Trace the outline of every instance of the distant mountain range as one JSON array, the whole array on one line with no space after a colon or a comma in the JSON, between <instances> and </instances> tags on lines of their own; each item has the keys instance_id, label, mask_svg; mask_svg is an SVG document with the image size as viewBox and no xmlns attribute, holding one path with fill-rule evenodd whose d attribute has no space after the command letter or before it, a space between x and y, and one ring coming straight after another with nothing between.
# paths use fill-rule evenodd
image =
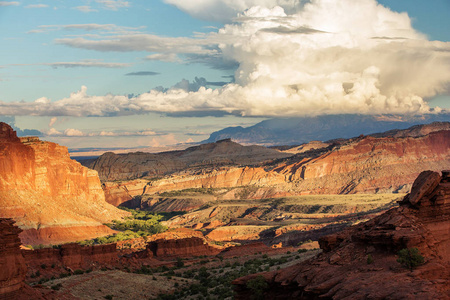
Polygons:
<instances>
[{"instance_id":1,"label":"distant mountain range","mask_svg":"<svg viewBox=\"0 0 450 300\"><path fill-rule=\"evenodd\" d=\"M326 115L310 117L280 118L266 120L249 127L228 127L213 133L202 143L211 143L220 140L230 138L234 141L243 144L256 144L268 146L279 145L297 145L309 142L314 140L325 141L340 138L349 138L358 136L362 134L367 135L397 129L405 129L418 124L426 124L434 122L446 122L450 121L450 112L436 114L431 114L416 116L382 115L359 115L355 114L335 115Z\"/></svg>"}]
</instances>

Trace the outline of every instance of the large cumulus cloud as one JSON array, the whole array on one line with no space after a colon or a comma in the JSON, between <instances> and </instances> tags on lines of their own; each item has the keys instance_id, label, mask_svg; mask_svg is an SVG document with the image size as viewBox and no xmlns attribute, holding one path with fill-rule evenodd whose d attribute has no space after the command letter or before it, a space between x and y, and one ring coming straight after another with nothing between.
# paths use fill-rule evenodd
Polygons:
<instances>
[{"instance_id":1,"label":"large cumulus cloud","mask_svg":"<svg viewBox=\"0 0 450 300\"><path fill-rule=\"evenodd\" d=\"M311 114L346 113L422 113L430 111L425 99L450 92L450 43L429 40L414 29L407 14L394 12L380 5L374 0L314 0L305 4L287 0L247 1L234 1L230 0L204 1L197 0L191 3L203 3L205 10L211 3L216 8L222 4L235 10L247 9L216 32L194 38L172 38L140 35L98 40L90 40L79 38L57 40L60 44L100 51L145 51L161 53L165 55L201 55L235 63L238 67L235 73L235 81L215 90L204 87L191 91L184 89L154 90L133 98L112 95L100 96L89 96L85 87L64 99L53 102L43 97L32 103L0 103L0 109L7 114L68 115L84 116L89 115L118 115L150 112L223 111L236 114L255 116L289 116ZM184 1L166 0L195 15L197 11Z\"/></svg>"}]
</instances>

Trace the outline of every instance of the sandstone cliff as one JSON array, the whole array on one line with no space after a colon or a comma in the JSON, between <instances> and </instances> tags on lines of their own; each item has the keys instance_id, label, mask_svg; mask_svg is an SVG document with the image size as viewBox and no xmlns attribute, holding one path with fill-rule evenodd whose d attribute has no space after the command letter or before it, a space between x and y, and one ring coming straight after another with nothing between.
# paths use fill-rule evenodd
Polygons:
<instances>
[{"instance_id":1,"label":"sandstone cliff","mask_svg":"<svg viewBox=\"0 0 450 300\"><path fill-rule=\"evenodd\" d=\"M7 219L0 219L0 295L0 299L11 299L21 292L24 286L24 282L27 270L24 259L20 253L20 240L18 236L21 231L17 226L14 226L14 221Z\"/></svg>"},{"instance_id":2,"label":"sandstone cliff","mask_svg":"<svg viewBox=\"0 0 450 300\"><path fill-rule=\"evenodd\" d=\"M150 181L145 186L141 185L138 189L133 189L133 195L146 194L155 194L167 191L180 190L191 188L225 188L245 186L257 187L247 197L255 199L290 195L309 194L338 194L408 192L415 177L422 171L427 169L436 171L442 168L450 168L450 130L432 132L424 136L398 138L386 137L382 138L364 137L348 140L343 143L328 147L299 154L280 162L260 166L248 167L220 168L207 172L190 172L176 173L158 180ZM132 199L132 194L122 192L127 188L128 182L123 182L119 184L107 184L106 192L111 203L121 202ZM127 196L116 200L120 191Z\"/></svg>"},{"instance_id":3,"label":"sandstone cliff","mask_svg":"<svg viewBox=\"0 0 450 300\"><path fill-rule=\"evenodd\" d=\"M427 171L420 174L414 183L412 191L401 203L400 207L391 210L371 220L320 240L320 245L324 252L311 260L277 271L252 275L238 279L234 282L238 293L237 299L248 299L251 294L245 283L259 275L264 277L269 286L265 293L266 299L344 299L450 299L450 176L449 171L443 172L442 178L437 172ZM413 271L403 268L396 260L396 254L399 249L417 247L425 258L425 263ZM372 261L367 260L370 254Z\"/></svg>"},{"instance_id":4,"label":"sandstone cliff","mask_svg":"<svg viewBox=\"0 0 450 300\"><path fill-rule=\"evenodd\" d=\"M0 123L0 217L14 219L24 232L20 234L23 244L58 243L86 239L112 233L111 229L101 224L114 219L118 219L128 214L107 203L96 171L89 169L70 159L67 149L54 143L41 141L37 138L18 138L13 130L6 123Z\"/></svg>"}]
</instances>

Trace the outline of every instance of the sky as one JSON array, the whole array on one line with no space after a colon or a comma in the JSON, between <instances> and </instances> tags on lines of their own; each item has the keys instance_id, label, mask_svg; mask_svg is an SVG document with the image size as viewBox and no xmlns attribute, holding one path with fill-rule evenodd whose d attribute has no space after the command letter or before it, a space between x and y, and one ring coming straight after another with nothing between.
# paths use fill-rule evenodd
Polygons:
<instances>
[{"instance_id":1,"label":"sky","mask_svg":"<svg viewBox=\"0 0 450 300\"><path fill-rule=\"evenodd\" d=\"M0 118L22 128L36 129L42 132L43 138L72 148L93 147L158 147L204 140L214 131L230 126L249 126L268 118L344 113L379 114L412 114L435 113L450 107L450 0L445 0L212 0L21 0L0 2Z\"/></svg>"}]
</instances>

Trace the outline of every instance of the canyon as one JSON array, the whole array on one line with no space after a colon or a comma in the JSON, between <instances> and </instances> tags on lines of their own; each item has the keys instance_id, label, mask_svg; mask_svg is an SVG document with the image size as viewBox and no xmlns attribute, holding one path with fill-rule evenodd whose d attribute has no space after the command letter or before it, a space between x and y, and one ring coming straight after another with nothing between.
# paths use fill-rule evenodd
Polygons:
<instances>
[{"instance_id":1,"label":"canyon","mask_svg":"<svg viewBox=\"0 0 450 300\"><path fill-rule=\"evenodd\" d=\"M105 198L97 172L83 166L77 162L70 159L67 148L54 143L41 141L35 137L18 138L10 126L4 123L0 123L0 218L13 218L22 230L20 237L23 244L54 244L92 238L115 232L102 224L115 219L121 219L129 214L106 202Z\"/></svg>"},{"instance_id":2,"label":"canyon","mask_svg":"<svg viewBox=\"0 0 450 300\"><path fill-rule=\"evenodd\" d=\"M368 221L335 234L326 236L318 240L323 253L303 263L279 270L251 275L235 280L237 295L236 299L248 299L253 292L246 283L256 278L263 278L268 286L264 291L264 297L272 299L314 299L318 298L331 299L349 298L354 299L403 299L407 298L434 299L450 299L449 283L450 275L450 171L444 171L440 174L432 171L424 171L415 180L411 192L400 202L400 206ZM424 263L413 270L404 269L396 260L399 250L416 247L424 258Z\"/></svg>"},{"instance_id":3,"label":"canyon","mask_svg":"<svg viewBox=\"0 0 450 300\"><path fill-rule=\"evenodd\" d=\"M215 193L213 199L261 199L275 197L315 194L396 193L404 193L409 191L415 177L423 170L436 170L450 168L450 123L442 122L425 125L416 126L403 130L396 130L371 136L362 136L354 138L333 140L326 143L316 141L300 146L290 147L277 147L279 152L284 153L288 157L265 159L251 165L240 165L236 164L211 166L207 164L208 159L203 166L198 165L156 177L136 176L130 179L115 181L103 180L103 187L107 201L117 206L127 202L129 207L152 206L164 199L164 193L192 189L211 189L222 190L222 193ZM105 174L114 174L117 168L127 168L123 164L108 160L109 154L105 154L90 166ZM237 144L229 140L225 140L211 144L203 145L203 147L215 148L220 147L223 152L233 152ZM123 154L120 161L134 160L137 154ZM189 155L194 158L196 149L190 149ZM198 158L204 157L203 152L198 152ZM184 203L189 207L191 202L185 199ZM139 159L132 164L138 164Z\"/></svg>"}]
</instances>

